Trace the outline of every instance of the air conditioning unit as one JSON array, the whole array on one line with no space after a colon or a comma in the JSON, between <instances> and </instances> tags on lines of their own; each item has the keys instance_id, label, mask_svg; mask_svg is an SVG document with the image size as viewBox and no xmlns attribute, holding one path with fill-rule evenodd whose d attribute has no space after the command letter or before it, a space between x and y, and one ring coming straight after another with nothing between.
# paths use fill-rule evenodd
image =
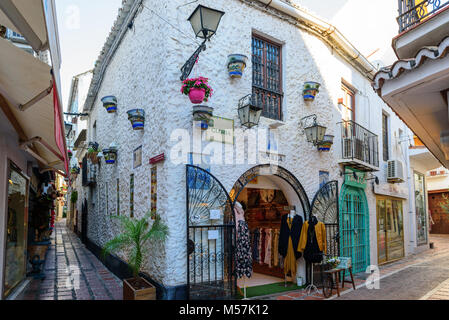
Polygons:
<instances>
[{"instance_id":1,"label":"air conditioning unit","mask_svg":"<svg viewBox=\"0 0 449 320\"><path fill-rule=\"evenodd\" d=\"M405 181L404 179L404 175L403 164L401 161L397 160L391 160L387 162L388 167L387 172L387 181L390 183L401 183Z\"/></svg>"}]
</instances>

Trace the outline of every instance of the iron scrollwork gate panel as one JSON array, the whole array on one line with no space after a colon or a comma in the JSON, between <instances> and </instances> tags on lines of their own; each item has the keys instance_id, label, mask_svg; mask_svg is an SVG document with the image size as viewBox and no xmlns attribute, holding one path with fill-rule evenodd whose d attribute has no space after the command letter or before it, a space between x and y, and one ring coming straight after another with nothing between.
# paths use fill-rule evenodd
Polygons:
<instances>
[{"instance_id":1,"label":"iron scrollwork gate panel","mask_svg":"<svg viewBox=\"0 0 449 320\"><path fill-rule=\"evenodd\" d=\"M311 212L319 221L324 223L326 230L327 252L327 256L339 256L340 251L339 240L340 237L339 232L339 204L338 185L338 181L332 181L325 184L317 193L312 201Z\"/></svg>"},{"instance_id":2,"label":"iron scrollwork gate panel","mask_svg":"<svg viewBox=\"0 0 449 320\"><path fill-rule=\"evenodd\" d=\"M186 171L187 235L187 282L189 299L231 299L235 297L236 291L236 283L234 259L233 259L236 241L233 204L228 194L223 186L214 176L204 169L187 164Z\"/></svg>"}]
</instances>

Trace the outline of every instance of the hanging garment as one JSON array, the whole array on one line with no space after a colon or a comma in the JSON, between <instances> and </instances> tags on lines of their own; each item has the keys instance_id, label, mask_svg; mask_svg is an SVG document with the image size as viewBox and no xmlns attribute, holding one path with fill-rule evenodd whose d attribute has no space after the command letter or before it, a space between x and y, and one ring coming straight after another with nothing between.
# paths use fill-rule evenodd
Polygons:
<instances>
[{"instance_id":1,"label":"hanging garment","mask_svg":"<svg viewBox=\"0 0 449 320\"><path fill-rule=\"evenodd\" d=\"M260 250L259 263L262 264L263 264L265 257L265 242L266 236L265 229L261 229L261 235L260 246Z\"/></svg>"},{"instance_id":2,"label":"hanging garment","mask_svg":"<svg viewBox=\"0 0 449 320\"><path fill-rule=\"evenodd\" d=\"M271 259L272 257L272 243L271 245L272 239L272 229L266 229L266 238L265 245L266 249L265 250L265 256L264 263L268 265L269 265L270 269L272 265Z\"/></svg>"},{"instance_id":3,"label":"hanging garment","mask_svg":"<svg viewBox=\"0 0 449 320\"><path fill-rule=\"evenodd\" d=\"M295 251L293 245L292 237L290 236L289 235L288 242L287 253L285 257L284 266L284 273L286 277L289 272L290 272L292 278L296 278L297 265L296 263L297 257L296 259ZM288 217L287 220L287 224L289 229L291 230L292 228L293 223L293 219L292 219Z\"/></svg>"},{"instance_id":4,"label":"hanging garment","mask_svg":"<svg viewBox=\"0 0 449 320\"><path fill-rule=\"evenodd\" d=\"M253 233L252 250L253 261L258 261L259 257L259 247L260 233L259 229L255 229Z\"/></svg>"},{"instance_id":5,"label":"hanging garment","mask_svg":"<svg viewBox=\"0 0 449 320\"><path fill-rule=\"evenodd\" d=\"M279 265L279 253L278 249L279 241L279 229L275 229L274 231L273 244L273 266L275 266L275 267Z\"/></svg>"},{"instance_id":6,"label":"hanging garment","mask_svg":"<svg viewBox=\"0 0 449 320\"><path fill-rule=\"evenodd\" d=\"M327 253L327 252L326 229L324 223L321 222L317 222L315 226L315 234L316 238L319 248L319 250L323 252L323 253ZM307 242L307 232L309 225L309 221L306 221L303 226L300 239L297 250L301 252L304 252Z\"/></svg>"},{"instance_id":7,"label":"hanging garment","mask_svg":"<svg viewBox=\"0 0 449 320\"><path fill-rule=\"evenodd\" d=\"M295 215L293 219L291 224L291 228L288 226L287 221L288 215L284 215L281 219L281 225L278 244L278 250L280 254L284 257L286 257L288 248L289 238L291 238L294 251L296 259L299 259L301 256L301 252L297 251L298 245L302 230L303 226L303 220L301 216Z\"/></svg>"},{"instance_id":8,"label":"hanging garment","mask_svg":"<svg viewBox=\"0 0 449 320\"><path fill-rule=\"evenodd\" d=\"M239 279L245 276L249 278L252 276L252 259L250 241L249 231L247 223L243 220L238 220L237 236L236 263L236 275L238 279Z\"/></svg>"},{"instance_id":9,"label":"hanging garment","mask_svg":"<svg viewBox=\"0 0 449 320\"><path fill-rule=\"evenodd\" d=\"M318 263L322 262L323 255L326 251L326 234L325 227L323 223L319 222L315 218L308 222L304 223L301 239L297 250L302 250L304 253L304 259L309 263Z\"/></svg>"}]
</instances>

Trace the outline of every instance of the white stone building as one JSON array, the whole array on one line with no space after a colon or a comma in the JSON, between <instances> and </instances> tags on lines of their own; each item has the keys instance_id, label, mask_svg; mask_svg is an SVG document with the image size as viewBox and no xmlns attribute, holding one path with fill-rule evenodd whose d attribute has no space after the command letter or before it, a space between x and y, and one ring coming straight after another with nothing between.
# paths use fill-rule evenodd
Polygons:
<instances>
[{"instance_id":1,"label":"white stone building","mask_svg":"<svg viewBox=\"0 0 449 320\"><path fill-rule=\"evenodd\" d=\"M170 235L164 244L150 244L144 271L157 286L159 298L170 299L201 296L197 283L213 281L220 294L230 294L224 288L235 290L235 282L226 272L233 257L228 250L230 243L224 239L226 232L216 225L227 224L225 217L236 195L247 207L247 218L252 229L258 222L248 215L260 207L249 205L251 194L259 194L269 202L270 195L281 195L279 214L289 213L292 208L306 220L311 213L322 220L324 215L339 212L334 221L328 221L328 247L336 246L340 255L352 257L354 272L364 272L368 266L400 258L416 251L414 220L410 207L408 144L404 142L412 133L371 88L371 81L376 71L372 64L333 26L284 1L261 1L239 0L198 1L203 5L225 12L216 33L207 44L207 50L201 53L190 77L205 76L215 92L207 104L214 108L213 115L226 120L213 122L219 129L232 128L234 133L233 144L203 141L194 133L202 132L193 122L191 101L181 93L180 69L201 42L193 37L192 27L187 19L198 3L184 5L183 1L126 0L96 64L84 112L89 112L87 141L97 142L103 150L113 143L118 145L118 161L113 165L102 163L96 168L95 183L84 186L83 197L79 201L87 201L87 220L84 224L88 245L96 252L119 231L110 220L111 215L131 215L139 219L154 206L169 228ZM277 107L270 110L266 104L258 126L251 131L244 131L237 113L238 100L254 91L279 97ZM307 140L301 129L301 119L315 114L319 124L327 127L326 133L336 137L329 153L321 152ZM208 188L202 188L185 176L191 152L204 154L202 163L192 163L209 171L213 176L201 171L208 187L215 186L224 202L223 206L212 205ZM228 54L245 54L249 59L241 79L231 79L227 70ZM137 108L145 109L145 130L133 131L126 111ZM305 81L321 82L320 92L312 103L305 103L302 93ZM264 76L257 61L261 58L271 61L272 87L256 80ZM387 172L389 159L403 161L403 170L398 169L395 176L406 183L391 183ZM118 99L117 113L107 113L100 99L111 94ZM325 199L319 185L327 181L337 181L327 185L331 196L325 206L327 210L319 211L319 200ZM302 257L298 261L298 275L310 281L305 261ZM253 142L257 138L257 149L238 149L240 141ZM189 237L195 249L188 266L187 246ZM205 266L201 256L208 256L208 270L201 273L196 266ZM196 218L216 227L195 228ZM166 160L150 165L150 159L162 153ZM218 269L223 275L209 274L211 261ZM269 169L266 158L267 153L278 162ZM194 216L205 202L206 216ZM233 282L229 287L214 281L221 279ZM334 231L338 231L340 244L334 243ZM209 220L218 210L222 218ZM218 251L224 252L223 261L217 259ZM207 242L197 241L200 236L209 237ZM356 182L352 172L354 167L358 168ZM280 217L270 226L276 230ZM384 228L378 230L378 215ZM199 201L198 194L203 195L207 201ZM152 202L151 189L157 190ZM217 237L210 229L220 231ZM385 208L377 214L378 206ZM199 272L193 277L192 269ZM259 51L258 46L269 49ZM275 271L279 281L284 281Z\"/></svg>"}]
</instances>

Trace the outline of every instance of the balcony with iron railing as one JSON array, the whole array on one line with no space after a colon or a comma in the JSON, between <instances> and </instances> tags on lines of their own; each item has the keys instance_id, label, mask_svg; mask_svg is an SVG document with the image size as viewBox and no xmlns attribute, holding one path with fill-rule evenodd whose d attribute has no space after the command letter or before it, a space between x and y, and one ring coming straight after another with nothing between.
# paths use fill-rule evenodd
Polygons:
<instances>
[{"instance_id":1,"label":"balcony with iron railing","mask_svg":"<svg viewBox=\"0 0 449 320\"><path fill-rule=\"evenodd\" d=\"M353 121L343 121L337 125L339 125L341 129L341 133L340 137L341 143L341 158L339 162L340 164L347 165L362 171L379 171L378 136L360 125Z\"/></svg>"},{"instance_id":2,"label":"balcony with iron railing","mask_svg":"<svg viewBox=\"0 0 449 320\"><path fill-rule=\"evenodd\" d=\"M413 58L413 55L420 49L425 46L437 46L445 36L448 36L449 18L449 0L398 0L398 7L399 15L397 19L399 26L399 35L393 39L393 45L397 54L400 59Z\"/></svg>"}]
</instances>

